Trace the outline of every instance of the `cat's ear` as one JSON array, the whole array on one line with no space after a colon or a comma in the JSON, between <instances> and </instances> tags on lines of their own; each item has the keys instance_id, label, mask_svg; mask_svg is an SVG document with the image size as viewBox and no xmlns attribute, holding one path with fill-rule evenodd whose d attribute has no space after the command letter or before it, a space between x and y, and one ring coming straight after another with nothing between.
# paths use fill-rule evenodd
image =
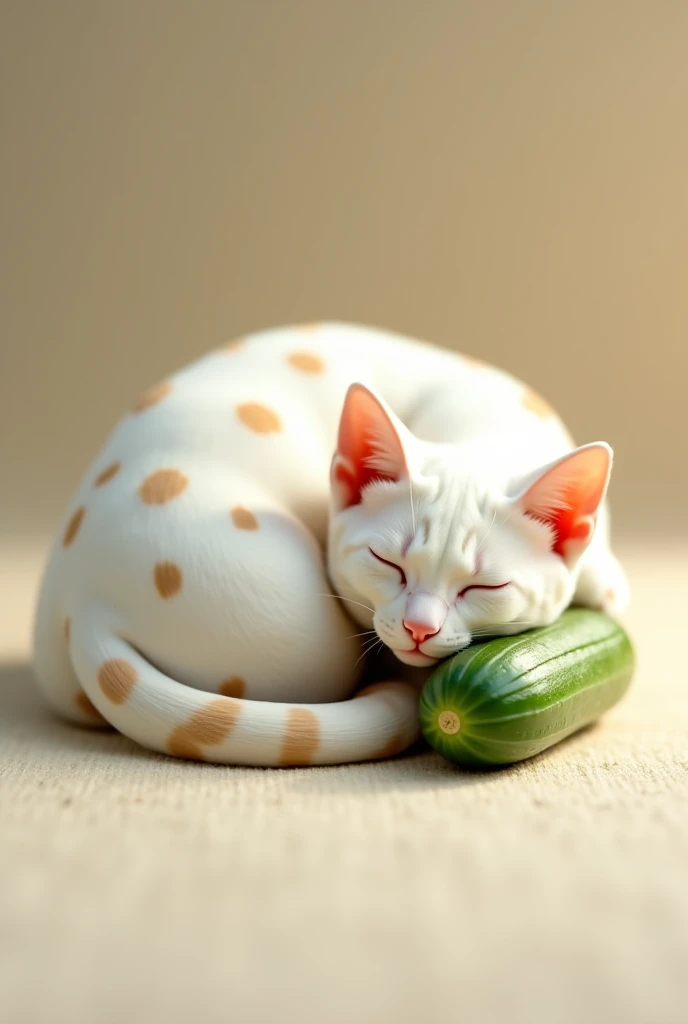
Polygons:
<instances>
[{"instance_id":1,"label":"cat's ear","mask_svg":"<svg viewBox=\"0 0 688 1024\"><path fill-rule=\"evenodd\" d=\"M598 509L606 494L612 465L612 449L605 442L595 442L578 448L540 470L513 499L515 505L527 516L548 526L552 535L552 550L568 562L575 561L588 545L594 533Z\"/></svg>"},{"instance_id":2,"label":"cat's ear","mask_svg":"<svg viewBox=\"0 0 688 1024\"><path fill-rule=\"evenodd\" d=\"M408 473L402 438L406 432L405 428L384 403L362 384L355 383L350 386L346 395L340 420L337 449L331 466L331 483L333 496L336 506L341 510L360 503L362 489L374 480L397 481Z\"/></svg>"}]
</instances>

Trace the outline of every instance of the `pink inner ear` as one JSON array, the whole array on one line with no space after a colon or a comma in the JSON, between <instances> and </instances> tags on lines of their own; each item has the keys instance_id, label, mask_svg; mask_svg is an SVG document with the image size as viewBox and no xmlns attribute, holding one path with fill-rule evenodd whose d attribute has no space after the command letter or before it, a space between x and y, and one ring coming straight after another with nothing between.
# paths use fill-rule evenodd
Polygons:
<instances>
[{"instance_id":1,"label":"pink inner ear","mask_svg":"<svg viewBox=\"0 0 688 1024\"><path fill-rule=\"evenodd\" d=\"M333 463L332 479L344 508L360 503L362 489L374 480L397 481L406 469L404 452L395 428L385 410L372 393L361 385L352 385L347 393L340 422L337 454Z\"/></svg>"},{"instance_id":2,"label":"pink inner ear","mask_svg":"<svg viewBox=\"0 0 688 1024\"><path fill-rule=\"evenodd\" d=\"M519 499L519 504L526 515L551 527L554 534L553 551L564 558L581 550L589 541L594 530L597 511L606 491L611 465L611 453L607 447L600 444L577 450L544 473Z\"/></svg>"},{"instance_id":3,"label":"pink inner ear","mask_svg":"<svg viewBox=\"0 0 688 1024\"><path fill-rule=\"evenodd\" d=\"M566 509L553 511L549 516L545 517L539 515L535 517L546 522L554 529L554 536L553 551L560 556L564 557L572 552L572 545L586 545L594 530L595 522L594 517L577 518L572 510Z\"/></svg>"}]
</instances>

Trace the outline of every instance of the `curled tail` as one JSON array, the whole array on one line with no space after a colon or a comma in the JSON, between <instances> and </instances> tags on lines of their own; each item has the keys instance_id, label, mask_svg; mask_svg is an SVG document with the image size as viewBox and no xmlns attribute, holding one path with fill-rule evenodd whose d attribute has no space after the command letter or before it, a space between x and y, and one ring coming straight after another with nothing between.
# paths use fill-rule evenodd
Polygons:
<instances>
[{"instance_id":1,"label":"curled tail","mask_svg":"<svg viewBox=\"0 0 688 1024\"><path fill-rule=\"evenodd\" d=\"M261 766L327 765L390 757L408 747L419 735L418 692L412 685L400 682L378 682L360 691L350 700L326 704L296 704L256 701L215 695L180 683L157 669L116 632L114 619L103 610L90 607L73 616L71 627L71 657L77 678L94 707L120 732L149 749L183 758L227 764Z\"/></svg>"}]
</instances>

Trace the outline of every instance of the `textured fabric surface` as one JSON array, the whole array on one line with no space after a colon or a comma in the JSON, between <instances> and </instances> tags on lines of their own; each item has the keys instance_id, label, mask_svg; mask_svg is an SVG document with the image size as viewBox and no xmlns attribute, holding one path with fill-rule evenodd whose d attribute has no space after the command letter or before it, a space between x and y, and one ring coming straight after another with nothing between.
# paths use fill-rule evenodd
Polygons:
<instances>
[{"instance_id":1,"label":"textured fabric surface","mask_svg":"<svg viewBox=\"0 0 688 1024\"><path fill-rule=\"evenodd\" d=\"M148 753L115 734L86 732L58 723L41 706L26 663L31 606L42 552L3 551L0 692L0 1019L12 1022L70 1021L76 1024L210 1021L506 1021L685 1022L688 993L688 689L683 648L688 552L631 548L624 553L633 588L633 607L625 619L638 648L639 666L631 693L604 721L531 762L498 772L468 775L424 750L385 763L326 769L252 770L189 764Z\"/></svg>"}]
</instances>

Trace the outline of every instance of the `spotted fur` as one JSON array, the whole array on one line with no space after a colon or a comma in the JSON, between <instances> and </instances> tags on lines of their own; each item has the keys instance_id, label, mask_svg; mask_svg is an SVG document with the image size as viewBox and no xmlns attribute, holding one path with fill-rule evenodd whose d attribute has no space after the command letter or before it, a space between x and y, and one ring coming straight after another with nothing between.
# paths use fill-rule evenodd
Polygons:
<instances>
[{"instance_id":1,"label":"spotted fur","mask_svg":"<svg viewBox=\"0 0 688 1024\"><path fill-rule=\"evenodd\" d=\"M144 392L113 432L70 501L46 567L35 624L35 672L46 699L60 714L85 725L110 725L148 748L181 758L268 766L326 764L392 756L408 747L418 736L417 686L397 680L369 687L354 699L363 663L357 620L408 664L428 666L486 631L511 632L554 619L573 598L615 612L625 603L624 576L609 549L604 499L612 453L602 442L575 450L565 427L548 404L520 381L481 362L386 332L340 324L321 324L262 332L218 349ZM506 573L511 591L497 594Z\"/></svg>"}]
</instances>

